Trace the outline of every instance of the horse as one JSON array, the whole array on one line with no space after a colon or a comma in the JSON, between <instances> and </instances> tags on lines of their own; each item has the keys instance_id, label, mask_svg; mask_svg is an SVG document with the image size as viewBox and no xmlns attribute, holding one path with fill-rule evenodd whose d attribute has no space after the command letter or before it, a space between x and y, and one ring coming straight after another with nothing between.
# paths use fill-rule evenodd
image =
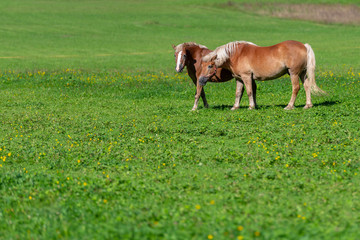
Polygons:
<instances>
[{"instance_id":1,"label":"horse","mask_svg":"<svg viewBox=\"0 0 360 240\"><path fill-rule=\"evenodd\" d=\"M255 80L260 81L272 80L280 77L286 74L290 75L292 86L292 95L289 103L284 110L289 110L294 109L295 101L300 88L299 83L299 76L303 84L306 95L306 104L304 110L313 107L311 100L311 93L318 95L323 95L327 93L319 88L315 81L315 55L313 50L309 44L304 44L297 41L288 40L272 46L264 47L258 46L250 42L242 41L236 41L228 43L217 48L212 52L202 58L202 71L199 78L199 82L205 82L217 73L217 68L227 69L231 71L236 80L236 92L235 103L231 110L239 109L240 102L244 89L244 83L249 99L249 109L256 109L256 85Z\"/></svg>"},{"instance_id":2,"label":"horse","mask_svg":"<svg viewBox=\"0 0 360 240\"><path fill-rule=\"evenodd\" d=\"M176 65L175 69L178 73L183 71L186 65L188 74L192 80L196 87L195 100L192 110L193 111L197 109L200 96L201 96L205 108L208 108L208 105L203 87L207 83L199 82L199 75L201 72L201 61L202 57L203 57L211 52L207 47L193 42L186 42L176 46L172 44L172 46L175 51L175 57ZM207 79L207 81L212 82L225 82L233 79L232 73L229 70L218 68L216 73Z\"/></svg>"}]
</instances>

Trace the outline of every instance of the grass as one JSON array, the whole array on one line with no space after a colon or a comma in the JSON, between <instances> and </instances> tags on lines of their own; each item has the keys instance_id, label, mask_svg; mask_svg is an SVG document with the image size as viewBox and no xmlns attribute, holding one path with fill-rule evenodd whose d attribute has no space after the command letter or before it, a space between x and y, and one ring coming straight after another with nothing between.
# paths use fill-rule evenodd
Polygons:
<instances>
[{"instance_id":1,"label":"grass","mask_svg":"<svg viewBox=\"0 0 360 240\"><path fill-rule=\"evenodd\" d=\"M358 115L360 80L358 45L359 30L357 26L319 24L310 22L270 18L218 6L218 1L63 1L19 1L0 2L0 40L3 46L0 55L0 239L310 239L358 239L360 201L358 192L360 168ZM304 89L300 91L294 111L283 111L291 96L291 86L288 77L258 84L258 110L247 110L248 100L244 95L239 111L230 111L234 98L234 82L206 85L205 89L210 108L191 112L195 90L187 74L175 74L172 45L187 41L195 41L212 48L233 40L247 40L262 45L270 45L286 39L294 39L310 43L315 50L317 62L317 84L330 95L322 97L313 97L314 108L304 111L305 98ZM347 0L343 3L358 3ZM335 1L316 1L330 3Z\"/></svg>"},{"instance_id":2,"label":"grass","mask_svg":"<svg viewBox=\"0 0 360 240\"><path fill-rule=\"evenodd\" d=\"M0 126L0 170L1 218L0 231L6 239L23 238L83 238L160 239L208 239L242 239L354 239L358 238L359 219L356 213L360 210L358 190L360 169L358 149L360 145L357 112L359 99L355 93L359 91L360 84L359 73L351 72L339 77L330 72L324 72L318 75L318 84L330 93L328 97L314 98L314 108L304 111L305 95L302 89L294 111L282 110L289 100L291 85L286 79L259 84L259 110L247 111L247 98L243 99L242 108L237 111L229 111L233 100L234 82L206 85L210 107L191 113L193 88L185 75L148 74L142 75L118 73L91 73L67 70L55 72L21 73L3 73L0 77L1 101Z\"/></svg>"},{"instance_id":3,"label":"grass","mask_svg":"<svg viewBox=\"0 0 360 240\"><path fill-rule=\"evenodd\" d=\"M284 40L292 39L310 43L315 51L318 65L326 69L330 67L340 71L345 71L351 67L355 68L360 65L358 43L359 27L348 25L328 25L296 20L281 20L269 17L259 16L250 12L242 12L226 7L219 7L217 1L120 1L108 0L100 3L96 1L40 1L16 0L18 1L3 1L0 5L0 20L3 24L0 28L0 40L3 46L0 52L0 70L32 71L36 70L83 69L89 71L129 71L156 72L160 70L167 73L172 72L174 67L171 44L177 44L188 41L194 41L213 49L220 45L236 40L247 40L263 46L272 45ZM350 4L357 1L345 1Z\"/></svg>"}]
</instances>

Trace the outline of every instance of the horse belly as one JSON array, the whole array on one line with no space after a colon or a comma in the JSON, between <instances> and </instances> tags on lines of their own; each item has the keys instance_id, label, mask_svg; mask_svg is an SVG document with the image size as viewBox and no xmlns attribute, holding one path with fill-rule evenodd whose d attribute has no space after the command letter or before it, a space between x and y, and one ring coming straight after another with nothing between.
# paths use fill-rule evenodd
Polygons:
<instances>
[{"instance_id":1,"label":"horse belly","mask_svg":"<svg viewBox=\"0 0 360 240\"><path fill-rule=\"evenodd\" d=\"M253 79L260 81L272 80L278 78L287 73L288 73L288 70L284 65L280 64L276 64L274 67L273 63L271 67L271 65L268 65L268 67L264 67L257 69L253 69L252 76L253 74Z\"/></svg>"},{"instance_id":2,"label":"horse belly","mask_svg":"<svg viewBox=\"0 0 360 240\"><path fill-rule=\"evenodd\" d=\"M288 73L287 67L278 71L267 71L253 72L253 78L254 80L263 81L276 79Z\"/></svg>"}]
</instances>

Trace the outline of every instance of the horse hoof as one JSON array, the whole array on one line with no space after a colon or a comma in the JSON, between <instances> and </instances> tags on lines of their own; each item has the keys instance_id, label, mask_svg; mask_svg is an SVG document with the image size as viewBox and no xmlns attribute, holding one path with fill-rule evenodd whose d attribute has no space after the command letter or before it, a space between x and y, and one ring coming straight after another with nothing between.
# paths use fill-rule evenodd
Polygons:
<instances>
[{"instance_id":1,"label":"horse hoof","mask_svg":"<svg viewBox=\"0 0 360 240\"><path fill-rule=\"evenodd\" d=\"M313 107L313 105L311 104L306 104L304 107L304 109L308 109Z\"/></svg>"},{"instance_id":2,"label":"horse hoof","mask_svg":"<svg viewBox=\"0 0 360 240\"><path fill-rule=\"evenodd\" d=\"M209 105L204 105L204 108L209 108Z\"/></svg>"},{"instance_id":3,"label":"horse hoof","mask_svg":"<svg viewBox=\"0 0 360 240\"><path fill-rule=\"evenodd\" d=\"M238 109L240 107L232 107L231 110L233 111Z\"/></svg>"},{"instance_id":4,"label":"horse hoof","mask_svg":"<svg viewBox=\"0 0 360 240\"><path fill-rule=\"evenodd\" d=\"M296 107L292 106L287 106L283 109L286 110L292 110Z\"/></svg>"},{"instance_id":5,"label":"horse hoof","mask_svg":"<svg viewBox=\"0 0 360 240\"><path fill-rule=\"evenodd\" d=\"M249 109L250 110L254 110L255 108L256 107L249 106L248 110Z\"/></svg>"}]
</instances>

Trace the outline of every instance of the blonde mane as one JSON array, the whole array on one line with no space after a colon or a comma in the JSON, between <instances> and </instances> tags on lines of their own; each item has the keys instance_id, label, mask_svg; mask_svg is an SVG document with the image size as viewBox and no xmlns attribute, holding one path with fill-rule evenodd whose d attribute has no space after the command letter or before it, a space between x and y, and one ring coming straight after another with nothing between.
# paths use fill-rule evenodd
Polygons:
<instances>
[{"instance_id":1,"label":"blonde mane","mask_svg":"<svg viewBox=\"0 0 360 240\"><path fill-rule=\"evenodd\" d=\"M202 58L202 60L206 62L210 60L212 58L216 56L216 58L215 62L216 66L220 66L221 65L228 60L233 53L236 49L237 45L242 44L249 44L257 46L257 45L251 42L243 41L234 41L218 47L213 51Z\"/></svg>"},{"instance_id":2,"label":"blonde mane","mask_svg":"<svg viewBox=\"0 0 360 240\"><path fill-rule=\"evenodd\" d=\"M181 44L180 44L175 47L175 52L177 52L181 51L183 47L186 47L197 46L201 48L204 48L209 49L206 46L198 44L194 42L186 42Z\"/></svg>"}]
</instances>

